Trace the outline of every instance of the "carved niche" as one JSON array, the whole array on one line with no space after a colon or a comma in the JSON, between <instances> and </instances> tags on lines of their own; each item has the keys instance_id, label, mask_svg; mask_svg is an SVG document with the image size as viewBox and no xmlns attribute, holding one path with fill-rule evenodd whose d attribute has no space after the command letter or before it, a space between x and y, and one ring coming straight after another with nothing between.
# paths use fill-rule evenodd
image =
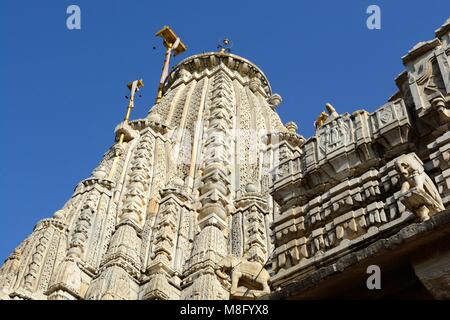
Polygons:
<instances>
[{"instance_id":1,"label":"carved niche","mask_svg":"<svg viewBox=\"0 0 450 320\"><path fill-rule=\"evenodd\" d=\"M342 147L346 146L353 142L352 128L353 126L352 122L349 117L340 117L323 126L318 130L317 134L318 140L319 160L326 157L331 153L337 150Z\"/></svg>"}]
</instances>

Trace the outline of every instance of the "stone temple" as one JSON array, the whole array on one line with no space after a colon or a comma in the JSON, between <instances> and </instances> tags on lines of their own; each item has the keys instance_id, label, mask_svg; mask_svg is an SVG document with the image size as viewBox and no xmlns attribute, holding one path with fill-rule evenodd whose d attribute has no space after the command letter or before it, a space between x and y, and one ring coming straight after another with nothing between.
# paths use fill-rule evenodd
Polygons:
<instances>
[{"instance_id":1,"label":"stone temple","mask_svg":"<svg viewBox=\"0 0 450 320\"><path fill-rule=\"evenodd\" d=\"M395 80L399 90L374 112L360 111L340 114L330 104L317 120L315 135L305 140L298 132L294 122L283 124L275 110L283 99L272 91L268 80L256 64L223 50L189 57L173 68L164 84L162 100L153 106L146 118L122 123L115 129L116 141L87 179L80 182L66 204L50 218L38 222L32 233L9 256L0 270L0 299L140 299L261 299L358 298L450 298L450 64L450 19L436 31L434 40L419 43L402 58L405 69ZM371 267L380 269L382 290L368 290Z\"/></svg>"}]
</instances>

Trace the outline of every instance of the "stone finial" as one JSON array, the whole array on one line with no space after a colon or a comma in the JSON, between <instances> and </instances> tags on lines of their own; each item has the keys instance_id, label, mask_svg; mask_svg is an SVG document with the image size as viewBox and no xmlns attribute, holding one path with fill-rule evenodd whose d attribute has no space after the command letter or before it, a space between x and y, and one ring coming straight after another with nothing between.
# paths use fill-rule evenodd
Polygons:
<instances>
[{"instance_id":1,"label":"stone finial","mask_svg":"<svg viewBox=\"0 0 450 320\"><path fill-rule=\"evenodd\" d=\"M249 87L252 92L256 92L261 85L261 80L255 77L256 78L251 79L249 82Z\"/></svg>"},{"instance_id":2,"label":"stone finial","mask_svg":"<svg viewBox=\"0 0 450 320\"><path fill-rule=\"evenodd\" d=\"M294 134L297 133L298 127L296 123L292 121L291 121L287 123L286 124L285 126L289 132Z\"/></svg>"},{"instance_id":3,"label":"stone finial","mask_svg":"<svg viewBox=\"0 0 450 320\"><path fill-rule=\"evenodd\" d=\"M273 106L273 108L274 108L280 105L282 102L283 101L282 98L279 94L275 93L269 99L269 104Z\"/></svg>"}]
</instances>

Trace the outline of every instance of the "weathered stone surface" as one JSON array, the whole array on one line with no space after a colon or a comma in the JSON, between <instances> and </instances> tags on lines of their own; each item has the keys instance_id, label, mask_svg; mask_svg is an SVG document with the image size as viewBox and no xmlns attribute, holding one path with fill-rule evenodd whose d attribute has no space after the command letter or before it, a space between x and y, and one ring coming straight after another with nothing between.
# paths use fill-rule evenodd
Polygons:
<instances>
[{"instance_id":1,"label":"weathered stone surface","mask_svg":"<svg viewBox=\"0 0 450 320\"><path fill-rule=\"evenodd\" d=\"M324 297L345 298L340 294L345 290L325 293L326 289L320 287L324 284L340 281L339 288L351 287L356 278L354 274L359 272L363 277L367 275L365 268L355 272L362 263L363 266L381 262L377 257L382 257L387 260L391 260L397 263L398 256L409 261L415 254L419 256L433 247L437 248L436 244L446 240L450 229L450 211L446 210L434 216L426 222L405 223L379 233L374 237L366 239L360 248L349 249L344 255L336 256L325 262L318 262L313 269L302 275L298 274L285 285L275 289L270 295L266 295L262 299L293 299L298 298L307 299ZM428 259L420 258L419 262L414 262L414 268L418 270L415 274L426 273L429 279L433 278L426 269L435 267ZM438 292L438 297L448 297L447 287L441 282ZM438 261L442 264L448 265L448 254L444 255L440 253L434 261ZM439 276L448 276L447 269L438 267ZM364 298L357 295L352 298Z\"/></svg>"},{"instance_id":2,"label":"weathered stone surface","mask_svg":"<svg viewBox=\"0 0 450 320\"><path fill-rule=\"evenodd\" d=\"M414 243L423 245L439 237L448 240L448 233L440 232L448 223L450 196L450 30L448 20L436 33L436 39L418 44L402 58L406 69L396 80L399 91L372 113L363 110L341 114L328 102L316 122L316 133L306 140L298 131L298 126L291 121L284 125L274 110L283 102L281 96L273 93L267 78L258 67L244 58L225 52L210 52L189 57L174 67L167 80L161 101L152 107L147 117L118 125L114 133L117 140L88 178L77 186L70 200L50 218L39 222L32 234L17 247L0 270L0 299L145 299L255 299L272 292L271 298L308 297L308 292L326 295L334 290L324 290L354 274L359 265L378 259L390 269L398 260L409 272L392 273L408 286L419 278L427 290L436 298L447 298L448 255L418 256L413 264L402 258L404 254L414 252ZM390 295L397 294L393 285Z\"/></svg>"},{"instance_id":3,"label":"weathered stone surface","mask_svg":"<svg viewBox=\"0 0 450 320\"><path fill-rule=\"evenodd\" d=\"M231 54L213 52L191 57L178 64L170 75L161 102L152 108L147 118L119 124L114 133L117 142L122 135L123 143L114 144L90 177L79 184L72 197L53 219L40 223L28 239L22 243L6 261L0 272L1 298L50 299L229 299L232 280L221 279L216 273L220 261L232 253L238 260L245 256L246 263L261 271L261 290L270 291L267 282L269 276L264 267L271 255L270 228L275 205L268 192L271 181L270 169L277 161L276 146L262 138L271 133L289 133L273 109L281 103L281 97L273 93L265 76L252 62ZM239 293L235 289L234 295L253 298L258 295L252 291Z\"/></svg>"},{"instance_id":4,"label":"weathered stone surface","mask_svg":"<svg viewBox=\"0 0 450 320\"><path fill-rule=\"evenodd\" d=\"M331 104L326 105L327 113L321 114L316 122L316 133L297 149L296 153L286 152L273 172L274 182L269 191L281 209L275 213L272 227L275 251L272 260L272 270L271 287L282 290L290 286L294 278L315 282L338 271L344 266L332 262L343 256L352 259L361 258L351 253L356 248L364 247L373 240L415 220L424 221L448 208L449 199L447 171L449 167L447 147L450 118L450 87L446 84L450 78L448 28L444 26L437 32L438 38L415 46L403 59L406 69L397 80L399 92L392 97L388 103L371 114L363 110L348 114L338 114ZM294 290L299 297L306 288L298 287ZM285 150L293 149L293 145L288 142ZM320 267L320 271L313 271Z\"/></svg>"}]
</instances>

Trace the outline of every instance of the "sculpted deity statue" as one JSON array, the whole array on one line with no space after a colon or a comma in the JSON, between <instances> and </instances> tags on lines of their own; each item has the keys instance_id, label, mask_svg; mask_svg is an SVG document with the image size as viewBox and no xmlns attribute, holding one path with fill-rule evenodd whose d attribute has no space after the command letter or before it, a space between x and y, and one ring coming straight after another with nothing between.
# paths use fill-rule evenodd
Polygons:
<instances>
[{"instance_id":1,"label":"sculpted deity statue","mask_svg":"<svg viewBox=\"0 0 450 320\"><path fill-rule=\"evenodd\" d=\"M401 199L406 208L414 213L423 221L427 220L430 218L429 214L438 212L444 209L442 199L431 178L426 174L423 166L416 157L411 154L406 154L397 158L395 165L397 171L403 181L401 188L401 194L403 195Z\"/></svg>"}]
</instances>

